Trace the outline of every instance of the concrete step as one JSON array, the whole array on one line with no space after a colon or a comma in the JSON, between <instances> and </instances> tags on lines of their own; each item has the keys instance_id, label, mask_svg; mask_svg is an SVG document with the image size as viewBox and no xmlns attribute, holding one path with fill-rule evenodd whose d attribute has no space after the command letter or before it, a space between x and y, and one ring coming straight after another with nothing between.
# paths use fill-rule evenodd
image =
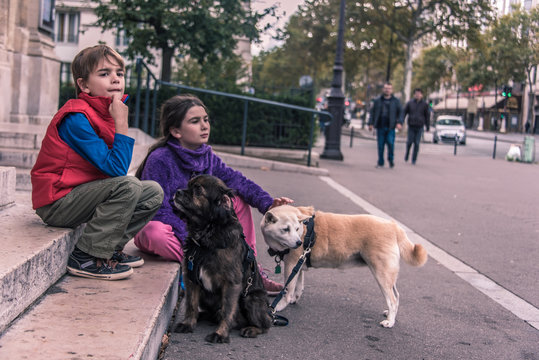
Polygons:
<instances>
[{"instance_id":1,"label":"concrete step","mask_svg":"<svg viewBox=\"0 0 539 360\"><path fill-rule=\"evenodd\" d=\"M19 168L24 168L31 169L37 159L38 154L40 150L34 149L24 149L14 148L0 147L0 166L13 166Z\"/></svg>"},{"instance_id":2,"label":"concrete step","mask_svg":"<svg viewBox=\"0 0 539 360\"><path fill-rule=\"evenodd\" d=\"M0 332L64 274L68 255L73 247L81 231L81 228L75 230L59 228L47 227L35 213L31 207L30 193L17 193L15 197L15 205L4 211L0 212L0 241L2 245L0 249L0 282L2 294L0 298Z\"/></svg>"},{"instance_id":3,"label":"concrete step","mask_svg":"<svg viewBox=\"0 0 539 360\"><path fill-rule=\"evenodd\" d=\"M155 359L159 351L162 337L168 326L176 304L179 275L179 264L141 253L145 260L144 266L136 269L129 279L111 282L73 277L65 274L67 259L82 230L82 226L74 230L45 226L30 207L30 192L17 192L16 205L0 213L0 244L0 282L2 295L0 299L0 359L20 359L29 358L64 359L84 358L109 359ZM125 249L127 253L140 254L131 241Z\"/></svg>"},{"instance_id":4,"label":"concrete step","mask_svg":"<svg viewBox=\"0 0 539 360\"><path fill-rule=\"evenodd\" d=\"M39 149L41 145L41 137L37 134L20 133L12 132L0 132L0 147L4 147L24 149Z\"/></svg>"},{"instance_id":5,"label":"concrete step","mask_svg":"<svg viewBox=\"0 0 539 360\"><path fill-rule=\"evenodd\" d=\"M0 211L5 209L15 204L15 193L16 173L16 169L13 167L0 167Z\"/></svg>"},{"instance_id":6,"label":"concrete step","mask_svg":"<svg viewBox=\"0 0 539 360\"><path fill-rule=\"evenodd\" d=\"M31 177L30 173L31 169L16 168L16 190L23 191L30 191L32 190Z\"/></svg>"},{"instance_id":7,"label":"concrete step","mask_svg":"<svg viewBox=\"0 0 539 360\"><path fill-rule=\"evenodd\" d=\"M46 131L46 126L40 125L5 123L0 123L0 147L10 148L31 149L39 149L44 135Z\"/></svg>"}]
</instances>

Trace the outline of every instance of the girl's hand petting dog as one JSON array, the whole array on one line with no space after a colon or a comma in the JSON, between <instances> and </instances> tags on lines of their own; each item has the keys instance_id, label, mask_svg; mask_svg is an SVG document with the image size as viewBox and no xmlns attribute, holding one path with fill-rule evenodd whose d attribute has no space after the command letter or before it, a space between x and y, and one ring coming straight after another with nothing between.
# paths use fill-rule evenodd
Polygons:
<instances>
[{"instance_id":1,"label":"girl's hand petting dog","mask_svg":"<svg viewBox=\"0 0 539 360\"><path fill-rule=\"evenodd\" d=\"M292 199L285 197L277 197L279 198L274 198L272 205L270 206L268 210L282 205L287 205L294 202Z\"/></svg>"}]
</instances>

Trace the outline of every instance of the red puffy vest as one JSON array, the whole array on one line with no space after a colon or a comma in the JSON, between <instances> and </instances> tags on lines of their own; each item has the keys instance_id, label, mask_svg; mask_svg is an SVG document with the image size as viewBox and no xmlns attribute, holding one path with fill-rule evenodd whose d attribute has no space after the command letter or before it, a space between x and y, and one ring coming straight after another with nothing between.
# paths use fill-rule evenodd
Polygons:
<instances>
[{"instance_id":1,"label":"red puffy vest","mask_svg":"<svg viewBox=\"0 0 539 360\"><path fill-rule=\"evenodd\" d=\"M92 181L109 177L79 155L60 138L58 131L58 127L63 119L70 113L81 113L86 116L97 135L111 148L114 140L115 130L115 123L108 110L111 102L111 98L103 97L93 97L84 93L80 93L77 99L70 100L56 113L48 127L37 159L31 171L32 191L32 200L34 209L50 204L69 193L75 186Z\"/></svg>"}]
</instances>

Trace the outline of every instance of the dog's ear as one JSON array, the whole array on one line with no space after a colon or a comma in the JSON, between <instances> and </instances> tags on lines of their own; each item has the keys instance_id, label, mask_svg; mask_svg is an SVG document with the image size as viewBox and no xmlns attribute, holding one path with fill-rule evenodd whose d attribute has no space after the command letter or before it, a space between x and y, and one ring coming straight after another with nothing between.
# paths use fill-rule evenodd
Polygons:
<instances>
[{"instance_id":1,"label":"dog's ear","mask_svg":"<svg viewBox=\"0 0 539 360\"><path fill-rule=\"evenodd\" d=\"M223 197L217 201L217 204L218 206L226 209L229 210L233 208L233 204L230 196L228 195L223 195Z\"/></svg>"},{"instance_id":2,"label":"dog's ear","mask_svg":"<svg viewBox=\"0 0 539 360\"><path fill-rule=\"evenodd\" d=\"M274 214L269 211L264 215L264 223L267 224L271 224L276 223L278 219L277 218Z\"/></svg>"}]
</instances>

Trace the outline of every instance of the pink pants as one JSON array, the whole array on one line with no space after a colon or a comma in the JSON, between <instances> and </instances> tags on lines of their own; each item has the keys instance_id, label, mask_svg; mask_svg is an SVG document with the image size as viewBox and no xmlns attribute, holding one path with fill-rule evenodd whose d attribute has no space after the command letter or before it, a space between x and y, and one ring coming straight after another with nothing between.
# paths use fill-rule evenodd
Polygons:
<instances>
[{"instance_id":1,"label":"pink pants","mask_svg":"<svg viewBox=\"0 0 539 360\"><path fill-rule=\"evenodd\" d=\"M158 221L150 221L134 238L134 243L141 251L160 256L166 259L181 262L183 258L183 251L180 242L174 233L171 226ZM233 197L233 207L243 228L244 233L247 244L254 250L256 257L256 239L254 226L250 206L244 200L239 197Z\"/></svg>"}]
</instances>

